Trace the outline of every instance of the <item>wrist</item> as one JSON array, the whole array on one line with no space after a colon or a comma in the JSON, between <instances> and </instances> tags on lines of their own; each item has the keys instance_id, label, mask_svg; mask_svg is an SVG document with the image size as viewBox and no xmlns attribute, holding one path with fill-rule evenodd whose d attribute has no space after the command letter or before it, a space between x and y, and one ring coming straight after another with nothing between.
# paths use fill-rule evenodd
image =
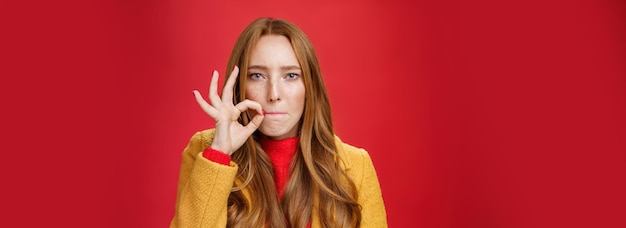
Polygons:
<instances>
[{"instance_id":1,"label":"wrist","mask_svg":"<svg viewBox=\"0 0 626 228\"><path fill-rule=\"evenodd\" d=\"M228 155L232 154L232 152L224 147L219 145L211 144L210 148L218 152Z\"/></svg>"}]
</instances>

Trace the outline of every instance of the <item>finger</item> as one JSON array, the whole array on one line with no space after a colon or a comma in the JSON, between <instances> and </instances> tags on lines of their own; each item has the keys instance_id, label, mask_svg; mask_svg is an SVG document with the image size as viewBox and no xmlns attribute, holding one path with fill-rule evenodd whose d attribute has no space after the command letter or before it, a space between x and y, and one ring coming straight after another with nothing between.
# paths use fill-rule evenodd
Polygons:
<instances>
[{"instance_id":1,"label":"finger","mask_svg":"<svg viewBox=\"0 0 626 228\"><path fill-rule=\"evenodd\" d=\"M237 77L239 73L239 67L235 66L224 87L222 93L222 102L226 103L227 102L232 102L233 98L233 90Z\"/></svg>"},{"instance_id":2,"label":"finger","mask_svg":"<svg viewBox=\"0 0 626 228\"><path fill-rule=\"evenodd\" d=\"M199 91L195 90L193 90L194 95L196 100L198 104L203 110L206 113L213 118L215 118L217 114L217 110L205 101Z\"/></svg>"},{"instance_id":3,"label":"finger","mask_svg":"<svg viewBox=\"0 0 626 228\"><path fill-rule=\"evenodd\" d=\"M264 117L261 105L257 102L250 100L246 99L235 106L240 112L244 112L248 110L255 110L257 113L248 124L244 127L247 134L251 134L258 129L264 118Z\"/></svg>"},{"instance_id":4,"label":"finger","mask_svg":"<svg viewBox=\"0 0 626 228\"><path fill-rule=\"evenodd\" d=\"M218 86L218 82L219 74L216 69L215 71L214 69L213 74L211 80L209 91L209 96L208 96L210 100L212 105L219 108L220 103L221 104L218 93L217 94Z\"/></svg>"},{"instance_id":5,"label":"finger","mask_svg":"<svg viewBox=\"0 0 626 228\"><path fill-rule=\"evenodd\" d=\"M260 114L258 114L253 117L253 118L245 127L247 134L251 134L258 129L262 122L264 118L264 115Z\"/></svg>"},{"instance_id":6,"label":"finger","mask_svg":"<svg viewBox=\"0 0 626 228\"><path fill-rule=\"evenodd\" d=\"M255 110L257 113L262 115L263 114L262 109L262 105L261 107L260 103L247 99L245 99L245 100L239 103L235 106L240 112L244 112L250 109L253 110Z\"/></svg>"}]
</instances>

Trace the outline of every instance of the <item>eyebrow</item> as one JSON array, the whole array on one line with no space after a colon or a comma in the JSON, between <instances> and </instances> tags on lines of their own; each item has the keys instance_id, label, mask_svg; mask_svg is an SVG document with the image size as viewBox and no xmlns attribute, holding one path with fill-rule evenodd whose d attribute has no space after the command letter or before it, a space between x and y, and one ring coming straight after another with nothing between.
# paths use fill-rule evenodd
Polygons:
<instances>
[{"instance_id":1,"label":"eyebrow","mask_svg":"<svg viewBox=\"0 0 626 228\"><path fill-rule=\"evenodd\" d=\"M286 66L280 66L281 70L300 70L302 69L298 66L294 65L288 65ZM257 65L252 65L248 67L248 70L254 69L263 70L267 70L268 68L267 66Z\"/></svg>"}]
</instances>

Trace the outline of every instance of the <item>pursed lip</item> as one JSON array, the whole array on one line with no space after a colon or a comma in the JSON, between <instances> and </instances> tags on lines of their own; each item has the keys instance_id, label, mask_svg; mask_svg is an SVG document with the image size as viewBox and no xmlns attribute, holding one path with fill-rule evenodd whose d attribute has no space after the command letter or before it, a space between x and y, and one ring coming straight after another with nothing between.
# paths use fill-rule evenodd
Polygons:
<instances>
[{"instance_id":1,"label":"pursed lip","mask_svg":"<svg viewBox=\"0 0 626 228\"><path fill-rule=\"evenodd\" d=\"M263 110L263 114L266 115L274 115L287 114L286 112L272 111L267 111Z\"/></svg>"}]
</instances>

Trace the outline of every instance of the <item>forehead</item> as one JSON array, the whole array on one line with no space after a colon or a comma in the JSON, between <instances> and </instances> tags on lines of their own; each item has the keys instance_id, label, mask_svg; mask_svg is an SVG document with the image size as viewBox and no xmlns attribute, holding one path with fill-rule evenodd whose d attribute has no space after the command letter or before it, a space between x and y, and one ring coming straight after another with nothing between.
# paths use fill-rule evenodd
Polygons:
<instances>
[{"instance_id":1,"label":"forehead","mask_svg":"<svg viewBox=\"0 0 626 228\"><path fill-rule=\"evenodd\" d=\"M299 66L295 53L288 38L284 36L280 35L266 35L261 37L252 49L249 61L249 65L261 65L269 67L277 66L278 67L288 65L295 65Z\"/></svg>"}]
</instances>

